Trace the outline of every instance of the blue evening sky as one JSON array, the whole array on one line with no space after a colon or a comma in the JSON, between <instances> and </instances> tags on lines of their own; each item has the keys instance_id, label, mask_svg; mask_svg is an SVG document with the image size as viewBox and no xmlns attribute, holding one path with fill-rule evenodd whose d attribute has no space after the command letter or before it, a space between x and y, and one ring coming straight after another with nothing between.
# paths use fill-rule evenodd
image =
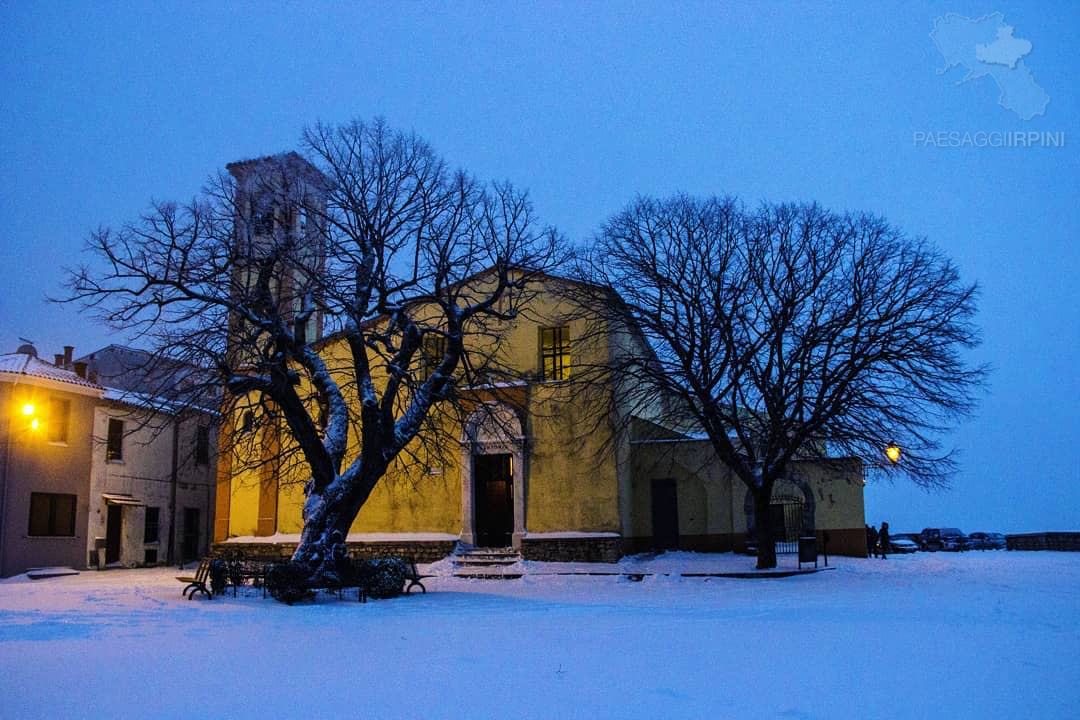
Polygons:
<instances>
[{"instance_id":1,"label":"blue evening sky","mask_svg":"<svg viewBox=\"0 0 1080 720\"><path fill-rule=\"evenodd\" d=\"M587 239L600 222L640 193L736 194L748 201L816 200L830 208L871 210L942 247L982 289L980 316L985 341L973 358L996 368L979 414L954 434L964 459L951 492L933 493L872 480L866 490L867 521L889 520L895 531L950 524L966 530L1080 530L1079 375L1075 354L1080 350L1078 114L1080 6L1075 3L957 3L790 3L340 3L0 3L0 259L8 279L0 300L0 351L13 351L20 335L32 339L47 358L69 343L80 353L122 340L42 298L60 292L61 268L77 262L89 229L135 218L152 198L187 200L226 162L293 149L304 125L384 115L393 126L414 129L454 163L488 179L508 179L530 189L537 211L575 240ZM1051 100L1044 114L1027 121L998 104L999 88L990 76L957 85L968 69L937 73L947 62L929 36L935 19L952 12L974 19L997 11L1033 49L1022 61ZM915 133L1064 132L1066 147L930 147L915 144Z\"/></svg>"}]
</instances>

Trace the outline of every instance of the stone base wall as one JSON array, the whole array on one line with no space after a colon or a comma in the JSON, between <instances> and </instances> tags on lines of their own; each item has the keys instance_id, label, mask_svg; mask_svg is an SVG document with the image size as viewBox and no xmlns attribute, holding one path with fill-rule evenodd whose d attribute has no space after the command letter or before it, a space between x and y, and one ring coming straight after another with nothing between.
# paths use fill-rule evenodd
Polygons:
<instances>
[{"instance_id":1,"label":"stone base wall","mask_svg":"<svg viewBox=\"0 0 1080 720\"><path fill-rule=\"evenodd\" d=\"M522 539L521 552L524 559L529 560L555 562L598 562L613 563L618 561L622 554L621 549L622 539L617 537L583 538L532 539L526 537Z\"/></svg>"},{"instance_id":2,"label":"stone base wall","mask_svg":"<svg viewBox=\"0 0 1080 720\"><path fill-rule=\"evenodd\" d=\"M1046 533L1012 534L1006 535L1006 546L1008 550L1031 550L1080 551L1080 532L1052 532Z\"/></svg>"},{"instance_id":3,"label":"stone base wall","mask_svg":"<svg viewBox=\"0 0 1080 720\"><path fill-rule=\"evenodd\" d=\"M386 557L399 557L412 560L418 563L431 563L439 561L452 553L456 545L455 540L435 541L350 542L346 543L348 556L355 559L368 559ZM240 553L251 559L266 562L290 560L298 543L216 543L213 547L214 554L233 552Z\"/></svg>"},{"instance_id":4,"label":"stone base wall","mask_svg":"<svg viewBox=\"0 0 1080 720\"><path fill-rule=\"evenodd\" d=\"M708 553L719 553L730 552L743 553L747 552L747 537L743 532L732 534L684 535L679 537L679 550ZM856 557L867 557L865 529L855 528L853 529L828 529L829 539L827 550L829 555L840 555ZM653 537L639 536L624 539L623 546L624 554L633 554L654 551ZM816 530L819 554L823 551L824 530Z\"/></svg>"}]
</instances>

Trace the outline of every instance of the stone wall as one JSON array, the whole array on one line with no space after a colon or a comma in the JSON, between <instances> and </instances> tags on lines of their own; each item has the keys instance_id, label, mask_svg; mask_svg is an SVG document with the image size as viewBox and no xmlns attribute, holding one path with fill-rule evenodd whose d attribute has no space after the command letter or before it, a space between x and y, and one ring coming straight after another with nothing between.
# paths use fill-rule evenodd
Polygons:
<instances>
[{"instance_id":1,"label":"stone wall","mask_svg":"<svg viewBox=\"0 0 1080 720\"><path fill-rule=\"evenodd\" d=\"M1049 532L1047 533L1012 534L1006 535L1006 546L1008 550L1045 550L1068 551L1080 551L1080 532Z\"/></svg>"},{"instance_id":2,"label":"stone wall","mask_svg":"<svg viewBox=\"0 0 1080 720\"><path fill-rule=\"evenodd\" d=\"M432 563L444 558L452 553L456 544L455 540L435 541L350 542L345 543L350 558L362 558L399 557L413 560L418 563ZM266 562L275 561L282 561L290 559L295 551L297 543L246 543L231 542L214 544L214 553L240 553L249 558Z\"/></svg>"},{"instance_id":3,"label":"stone wall","mask_svg":"<svg viewBox=\"0 0 1080 720\"><path fill-rule=\"evenodd\" d=\"M554 538L534 539L526 537L522 539L521 554L527 560L558 562L603 562L616 563L621 555L621 537L581 538Z\"/></svg>"}]
</instances>

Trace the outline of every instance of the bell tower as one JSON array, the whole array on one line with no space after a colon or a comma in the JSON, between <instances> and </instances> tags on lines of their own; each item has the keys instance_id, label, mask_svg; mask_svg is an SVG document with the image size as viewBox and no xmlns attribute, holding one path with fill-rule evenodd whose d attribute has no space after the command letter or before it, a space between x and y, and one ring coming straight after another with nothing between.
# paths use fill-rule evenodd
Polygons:
<instances>
[{"instance_id":1,"label":"bell tower","mask_svg":"<svg viewBox=\"0 0 1080 720\"><path fill-rule=\"evenodd\" d=\"M226 168L235 180L234 213L234 293L252 293L260 271L271 271L271 290L278 315L290 325L296 340L309 343L321 338L323 331L323 317L317 306L317 281L325 267L324 230L327 204L324 177L315 167L295 152L227 164ZM230 326L231 333L242 328L234 317Z\"/></svg>"}]
</instances>

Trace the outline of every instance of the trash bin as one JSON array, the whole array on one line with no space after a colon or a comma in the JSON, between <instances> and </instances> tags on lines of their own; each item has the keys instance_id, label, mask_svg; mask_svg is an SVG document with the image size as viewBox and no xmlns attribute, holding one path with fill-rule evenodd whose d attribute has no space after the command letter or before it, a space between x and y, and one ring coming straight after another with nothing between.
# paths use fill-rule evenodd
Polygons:
<instances>
[{"instance_id":1,"label":"trash bin","mask_svg":"<svg viewBox=\"0 0 1080 720\"><path fill-rule=\"evenodd\" d=\"M799 564L799 568L805 562L813 562L816 569L817 565L817 541L816 536L804 536L799 538L798 546Z\"/></svg>"}]
</instances>

